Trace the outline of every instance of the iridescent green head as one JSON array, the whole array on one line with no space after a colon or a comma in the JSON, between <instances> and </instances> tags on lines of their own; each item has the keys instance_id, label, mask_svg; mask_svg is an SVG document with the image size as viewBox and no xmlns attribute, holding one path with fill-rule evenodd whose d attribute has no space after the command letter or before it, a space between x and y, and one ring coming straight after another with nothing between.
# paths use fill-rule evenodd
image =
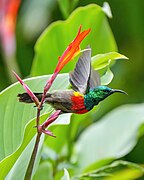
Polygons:
<instances>
[{"instance_id":1,"label":"iridescent green head","mask_svg":"<svg viewBox=\"0 0 144 180\"><path fill-rule=\"evenodd\" d=\"M95 87L96 88L90 90L88 94L85 95L84 99L84 103L87 110L90 110L101 101L103 100L112 94L116 92L122 93L126 94L127 93L121 90L116 89L112 89L106 86L99 86Z\"/></svg>"},{"instance_id":2,"label":"iridescent green head","mask_svg":"<svg viewBox=\"0 0 144 180\"><path fill-rule=\"evenodd\" d=\"M110 95L116 92L122 93L126 94L127 93L121 90L116 89L112 89L106 86L98 86L93 89L91 91L95 93L95 96L97 96L102 100L109 96Z\"/></svg>"}]
</instances>

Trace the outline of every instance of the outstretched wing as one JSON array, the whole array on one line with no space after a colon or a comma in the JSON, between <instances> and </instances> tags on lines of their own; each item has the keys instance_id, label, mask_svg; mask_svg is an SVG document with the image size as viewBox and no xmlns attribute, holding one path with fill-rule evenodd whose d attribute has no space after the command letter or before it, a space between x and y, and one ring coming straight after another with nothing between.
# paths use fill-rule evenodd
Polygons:
<instances>
[{"instance_id":1,"label":"outstretched wing","mask_svg":"<svg viewBox=\"0 0 144 180\"><path fill-rule=\"evenodd\" d=\"M91 90L92 89L97 86L100 86L101 85L100 76L98 72L92 68L92 67L91 65L91 70L90 77L88 82L88 86Z\"/></svg>"},{"instance_id":2,"label":"outstretched wing","mask_svg":"<svg viewBox=\"0 0 144 180\"><path fill-rule=\"evenodd\" d=\"M91 66L91 49L89 45L82 54L78 60L78 61L74 70L74 71L69 74L70 79L69 79L72 86L73 90L77 91L83 94L85 94L87 91L87 89L92 88L100 84L100 79L98 74Z\"/></svg>"}]
</instances>

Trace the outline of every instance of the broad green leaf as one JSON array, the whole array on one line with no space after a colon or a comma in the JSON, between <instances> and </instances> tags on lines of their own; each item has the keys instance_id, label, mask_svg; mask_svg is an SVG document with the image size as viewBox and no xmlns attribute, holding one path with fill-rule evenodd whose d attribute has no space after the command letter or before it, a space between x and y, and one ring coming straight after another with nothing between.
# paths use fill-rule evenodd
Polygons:
<instances>
[{"instance_id":1,"label":"broad green leaf","mask_svg":"<svg viewBox=\"0 0 144 180\"><path fill-rule=\"evenodd\" d=\"M121 170L111 175L112 176L105 179L106 180L134 180L140 178L144 178L144 172L142 170L137 168L138 169L131 168L133 169L129 169Z\"/></svg>"},{"instance_id":2,"label":"broad green leaf","mask_svg":"<svg viewBox=\"0 0 144 180\"><path fill-rule=\"evenodd\" d=\"M94 170L102 168L102 167L107 165L114 161L114 159L110 158L108 159L103 159L92 164L86 168L83 172L84 173L88 173Z\"/></svg>"},{"instance_id":3,"label":"broad green leaf","mask_svg":"<svg viewBox=\"0 0 144 180\"><path fill-rule=\"evenodd\" d=\"M52 166L49 162L42 162L39 167L35 175L34 174L33 180L41 180L39 179L44 180L48 179L52 180L53 178L53 173L52 175L53 171Z\"/></svg>"},{"instance_id":4,"label":"broad green leaf","mask_svg":"<svg viewBox=\"0 0 144 180\"><path fill-rule=\"evenodd\" d=\"M101 84L104 85L108 85L112 80L114 76L111 70L110 69L109 67L106 72L101 78Z\"/></svg>"},{"instance_id":5,"label":"broad green leaf","mask_svg":"<svg viewBox=\"0 0 144 180\"><path fill-rule=\"evenodd\" d=\"M67 169L64 169L64 176L60 179L63 180L70 180L69 171L68 173Z\"/></svg>"},{"instance_id":6,"label":"broad green leaf","mask_svg":"<svg viewBox=\"0 0 144 180\"><path fill-rule=\"evenodd\" d=\"M63 125L62 127L60 126L55 128L54 131L54 132L57 136L57 137L54 142L52 138L51 139L47 138L45 141L45 145L51 149L53 150L60 155L63 151L65 147L64 145L68 143L70 139L70 137L68 137L68 135L69 127L67 125ZM48 156L49 158L49 155Z\"/></svg>"},{"instance_id":7,"label":"broad green leaf","mask_svg":"<svg viewBox=\"0 0 144 180\"><path fill-rule=\"evenodd\" d=\"M77 4L79 0L70 0L72 1L66 0L58 0L59 6L63 15L64 18L66 19L69 15L73 9Z\"/></svg>"},{"instance_id":8,"label":"broad green leaf","mask_svg":"<svg viewBox=\"0 0 144 180\"><path fill-rule=\"evenodd\" d=\"M82 175L81 178L88 178L92 180L94 179L95 180L101 178L104 180L133 180L137 178L142 177L144 174L144 168L134 163L129 162L125 161L116 161L111 164L106 166L104 166L94 171L89 172Z\"/></svg>"},{"instance_id":9,"label":"broad green leaf","mask_svg":"<svg viewBox=\"0 0 144 180\"><path fill-rule=\"evenodd\" d=\"M128 59L127 57L123 55L116 52L108 52L110 53L101 54L97 54L97 55L92 57L92 64L94 68L98 70L99 69L101 69L107 66L111 63L111 60L124 59Z\"/></svg>"},{"instance_id":10,"label":"broad green leaf","mask_svg":"<svg viewBox=\"0 0 144 180\"><path fill-rule=\"evenodd\" d=\"M68 114L61 115L61 117L63 121L63 126L53 126L50 128L53 133L54 131L54 134L58 137L55 140L55 141L51 138L46 138L44 143L45 147L46 148L47 148L47 154L45 149L45 154L45 158L54 160L55 162L56 158L54 153L60 154L58 155L60 156L65 154L62 152L66 152L64 153L67 154L69 149L66 147L64 146L69 143L70 139L69 135L68 137L69 130L69 126L66 125L70 123L69 121L68 123L68 118L70 121L72 113L71 115L69 112ZM52 152L52 156L50 156L51 152Z\"/></svg>"},{"instance_id":11,"label":"broad green leaf","mask_svg":"<svg viewBox=\"0 0 144 180\"><path fill-rule=\"evenodd\" d=\"M64 18L67 18L69 14L69 1L67 0L58 0L59 6L63 15Z\"/></svg>"},{"instance_id":12,"label":"broad green leaf","mask_svg":"<svg viewBox=\"0 0 144 180\"><path fill-rule=\"evenodd\" d=\"M36 108L34 108L33 104L29 104L19 103L17 98L17 94L20 93L24 92L23 88L19 83L15 83L15 84L11 86L5 90L1 92L0 97L0 103L1 101L0 108L0 112L1 116L0 121L1 124L0 129L0 140L1 144L0 159L2 159L10 154L15 151L20 144L21 141L23 137L24 132L24 128L27 122L28 122L35 117L36 113ZM25 81L30 88L35 92L43 92L43 88L46 82L50 76L44 76L42 77L30 78ZM51 90L56 89L65 89L67 88L69 84L67 75L63 74L64 75L59 75L59 76L55 81L51 89ZM46 105L42 113L48 112L51 110L50 106Z\"/></svg>"},{"instance_id":13,"label":"broad green leaf","mask_svg":"<svg viewBox=\"0 0 144 180\"><path fill-rule=\"evenodd\" d=\"M35 139L33 138L36 132L36 130L37 129L33 128L35 124L35 119L34 119L27 124L25 131L25 133L22 144L21 145L13 154L7 157L3 160L0 163L0 167L1 177L3 177L3 178L8 174L7 178L19 179L20 177L23 178L26 171L26 168L28 164L28 161L30 158L31 153L33 149L33 146ZM57 125L68 124L70 121L70 115L68 114L60 116L57 120ZM42 122L48 117L49 113L42 115L41 120ZM50 138L52 137L46 137L50 140L51 139L53 139L54 142L57 139ZM43 143L42 139L40 148L41 147ZM38 158L40 158L40 154L39 152ZM38 167L38 160L36 164ZM52 125L54 126L54 122ZM58 135L54 133L56 132L53 133L56 135ZM19 174L20 176L16 175ZM37 168L36 166L35 169ZM67 122L66 120L67 118ZM8 173L9 171L9 175Z\"/></svg>"},{"instance_id":14,"label":"broad green leaf","mask_svg":"<svg viewBox=\"0 0 144 180\"><path fill-rule=\"evenodd\" d=\"M25 161L22 162L22 164L28 163L27 158L29 158L31 154L33 145L34 143L34 138L33 140L31 139L35 136L36 130L37 129L33 128L35 124L35 119L31 121L27 124L27 125L25 129L25 132L22 144L21 145L13 154L7 157L0 162L0 166L1 178L5 178L8 173L9 173L10 169L13 173L10 172L9 176L10 176L16 173L15 172L13 169L15 169L15 166L13 166L17 160L19 157L20 159L20 157L24 150L25 152L26 150L26 154ZM22 170L23 171L25 172L27 165L27 164L26 164L24 169L24 166ZM46 117L46 115L45 114L42 118L43 122ZM18 168L22 167L23 166L21 166ZM27 150L24 149L28 148L27 149ZM31 145L28 144L30 143Z\"/></svg>"},{"instance_id":15,"label":"broad green leaf","mask_svg":"<svg viewBox=\"0 0 144 180\"><path fill-rule=\"evenodd\" d=\"M25 131L26 133L24 137L24 130L25 126L31 119L35 117L36 113L36 108L34 108L32 104L28 104L20 103L17 100L17 94L20 93L24 92L24 91L20 84L16 83L0 93L0 102L1 100L0 108L1 120L0 118L1 123L0 130L0 138L1 144L0 153L0 157L2 161L0 163L1 175L4 174L4 178L7 173L8 173L12 166L16 161L22 152L26 147L30 141L34 136L36 131L33 127L35 123L34 124L34 120L29 123ZM42 92L45 84L47 80L50 76L43 76L41 77L32 78L25 80L25 81L34 92ZM55 81L51 89L51 90L58 89L66 89L69 85L67 73L62 75L59 75L57 79ZM54 124L68 124L70 115L68 113L65 117L65 115L61 116L60 117ZM48 116L48 114L52 108L49 107L51 106L45 105L44 110L43 108L42 114L46 113L45 118L45 120ZM11 154L13 154L11 156L7 156ZM61 82L61 84L58 83ZM23 139L23 144L22 142Z\"/></svg>"},{"instance_id":16,"label":"broad green leaf","mask_svg":"<svg viewBox=\"0 0 144 180\"><path fill-rule=\"evenodd\" d=\"M144 124L142 124L139 129L139 132L138 137L141 138L144 134Z\"/></svg>"},{"instance_id":17,"label":"broad green leaf","mask_svg":"<svg viewBox=\"0 0 144 180\"><path fill-rule=\"evenodd\" d=\"M5 179L7 180L12 179L18 180L20 179L24 179L26 172L31 156L35 141L35 138L34 138L29 142L31 143L28 143L26 147L21 153L14 165L12 167L10 171L6 177ZM44 135L42 135L41 138L40 145L39 143L39 148L36 159L35 164L33 171L33 173L35 172L38 166L39 160L40 162L40 157L42 145L43 143ZM9 162L7 162L11 164L13 163ZM5 169L7 170L7 166ZM2 177L3 173L1 176Z\"/></svg>"},{"instance_id":18,"label":"broad green leaf","mask_svg":"<svg viewBox=\"0 0 144 180\"><path fill-rule=\"evenodd\" d=\"M106 53L112 51L116 51L117 49L115 41L109 26L108 23L107 19L101 7L95 4L92 4L87 6L78 8L71 14L67 20L63 21L58 21L53 23L49 26L48 27L40 37L37 42L35 48L35 52L36 52L33 64L31 73L33 76L36 75L40 75L53 73L55 67L58 61L58 57L61 56L64 51L73 39L75 38L79 27L81 23L82 25L82 30L86 29L91 28L91 31L89 35L85 38L81 44L81 49L84 49L89 43L92 49L92 55L95 55L99 53ZM75 65L75 61L71 61L62 71L63 72L69 72L73 70Z\"/></svg>"},{"instance_id":19,"label":"broad green leaf","mask_svg":"<svg viewBox=\"0 0 144 180\"><path fill-rule=\"evenodd\" d=\"M79 168L84 170L86 168L97 161L108 158L118 158L122 157L130 152L136 144L137 140L138 131L140 126L144 121L144 114L143 107L144 109L144 104L140 104L138 105L125 105L118 108L109 113L100 121L88 127L81 135L77 143L78 159L79 164Z\"/></svg>"}]
</instances>

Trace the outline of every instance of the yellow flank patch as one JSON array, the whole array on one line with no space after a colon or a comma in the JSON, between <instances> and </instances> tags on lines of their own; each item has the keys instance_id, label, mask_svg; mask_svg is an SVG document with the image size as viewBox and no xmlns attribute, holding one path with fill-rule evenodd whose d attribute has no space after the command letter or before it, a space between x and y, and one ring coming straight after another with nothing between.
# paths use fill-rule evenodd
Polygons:
<instances>
[{"instance_id":1,"label":"yellow flank patch","mask_svg":"<svg viewBox=\"0 0 144 180\"><path fill-rule=\"evenodd\" d=\"M81 97L85 96L79 92L74 92L74 96L78 97L83 96Z\"/></svg>"}]
</instances>

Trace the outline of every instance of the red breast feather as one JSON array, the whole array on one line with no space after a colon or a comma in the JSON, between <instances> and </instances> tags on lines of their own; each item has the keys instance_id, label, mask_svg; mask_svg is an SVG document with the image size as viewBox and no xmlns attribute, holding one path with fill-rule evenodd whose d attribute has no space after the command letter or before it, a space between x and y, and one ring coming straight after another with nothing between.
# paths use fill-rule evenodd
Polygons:
<instances>
[{"instance_id":1,"label":"red breast feather","mask_svg":"<svg viewBox=\"0 0 144 180\"><path fill-rule=\"evenodd\" d=\"M72 98L71 96L72 105L72 109L75 113L79 114L83 114L89 111L85 108L84 101L84 95L78 92L74 92Z\"/></svg>"}]
</instances>

